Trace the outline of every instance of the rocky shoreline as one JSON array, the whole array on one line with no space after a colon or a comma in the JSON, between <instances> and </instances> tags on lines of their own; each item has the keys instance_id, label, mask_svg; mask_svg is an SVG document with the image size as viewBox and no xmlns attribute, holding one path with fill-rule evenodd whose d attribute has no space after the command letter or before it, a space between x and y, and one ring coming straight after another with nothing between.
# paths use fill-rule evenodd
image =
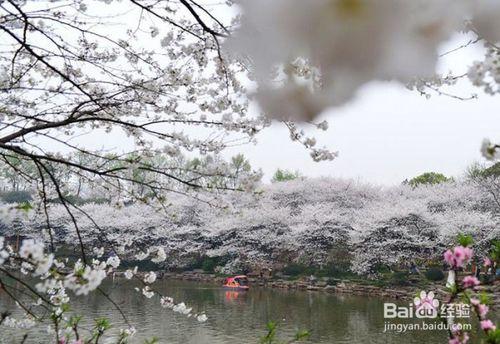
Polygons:
<instances>
[{"instance_id":1,"label":"rocky shoreline","mask_svg":"<svg viewBox=\"0 0 500 344\"><path fill-rule=\"evenodd\" d=\"M316 291L320 292L337 293L366 296L376 296L394 299L406 299L410 300L420 291L414 287L395 287L387 288L361 284L346 280L327 278L314 281L308 281L304 279L290 280L277 278L269 279L263 279L252 277L248 277L250 285L265 288L271 288L289 290ZM158 278L180 280L207 283L222 285L225 277L212 274L193 272L171 273L173 272L157 272Z\"/></svg>"},{"instance_id":2,"label":"rocky shoreline","mask_svg":"<svg viewBox=\"0 0 500 344\"><path fill-rule=\"evenodd\" d=\"M422 289L415 286L382 287L345 280L331 278L327 278L311 281L305 278L294 280L290 280L277 278L269 279L264 279L248 276L250 285L265 288L270 288L286 290L294 290L320 292L334 293L365 296L371 296L399 300L411 301ZM157 272L159 278L189 281L222 285L225 277L207 273L189 271L181 273L163 272ZM493 296L493 304L495 309L500 309L500 281L497 281L494 285L488 286L486 290ZM438 299L444 299L446 292L442 283L432 283L426 287L426 291L432 291L437 295Z\"/></svg>"}]
</instances>

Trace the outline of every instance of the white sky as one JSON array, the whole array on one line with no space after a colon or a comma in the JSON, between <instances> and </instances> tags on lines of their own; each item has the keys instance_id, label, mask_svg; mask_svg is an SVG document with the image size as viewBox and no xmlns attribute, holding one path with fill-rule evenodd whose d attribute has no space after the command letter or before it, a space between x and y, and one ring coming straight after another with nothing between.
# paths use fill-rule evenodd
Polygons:
<instances>
[{"instance_id":1,"label":"white sky","mask_svg":"<svg viewBox=\"0 0 500 344\"><path fill-rule=\"evenodd\" d=\"M277 167L296 170L307 176L329 176L354 178L379 184L393 184L427 171L435 171L458 177L471 162L483 160L478 149L484 137L500 141L500 96L492 97L481 93L466 81L449 90L455 94L467 96L473 93L479 93L479 100L461 101L449 97L436 95L428 99L395 83L375 83L365 86L353 101L345 106L328 111L323 117L329 121L330 127L327 132L316 135L319 144L340 152L339 158L328 162L314 163L302 146L289 140L286 128L278 124L258 136L259 144L242 147L229 151L228 155L241 151L249 158L253 166L262 168L265 174L265 180L269 180ZM474 59L481 59L481 47L466 48L441 58L439 71L453 70L455 75L462 74ZM462 44L463 36L449 43L442 51L447 51Z\"/></svg>"}]
</instances>

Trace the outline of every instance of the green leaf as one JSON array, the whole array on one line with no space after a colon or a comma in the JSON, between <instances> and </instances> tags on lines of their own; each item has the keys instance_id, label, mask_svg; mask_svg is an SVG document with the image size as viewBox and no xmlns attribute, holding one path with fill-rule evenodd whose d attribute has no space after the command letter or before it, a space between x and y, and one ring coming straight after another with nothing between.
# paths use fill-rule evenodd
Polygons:
<instances>
[{"instance_id":1,"label":"green leaf","mask_svg":"<svg viewBox=\"0 0 500 344\"><path fill-rule=\"evenodd\" d=\"M487 339L487 343L492 344L500 344L500 327L499 329L497 325L497 329L493 331L490 330L488 333Z\"/></svg>"},{"instance_id":2,"label":"green leaf","mask_svg":"<svg viewBox=\"0 0 500 344\"><path fill-rule=\"evenodd\" d=\"M295 336L295 340L298 341L302 340L303 339L308 338L310 335L309 331L305 330L301 330L303 331L298 331Z\"/></svg>"},{"instance_id":3,"label":"green leaf","mask_svg":"<svg viewBox=\"0 0 500 344\"><path fill-rule=\"evenodd\" d=\"M110 321L106 318L99 318L95 319L95 327L98 331L103 332L107 330L112 327L111 326Z\"/></svg>"},{"instance_id":4,"label":"green leaf","mask_svg":"<svg viewBox=\"0 0 500 344\"><path fill-rule=\"evenodd\" d=\"M471 246L473 243L473 239L471 235L459 234L457 240L460 245L464 247Z\"/></svg>"},{"instance_id":5,"label":"green leaf","mask_svg":"<svg viewBox=\"0 0 500 344\"><path fill-rule=\"evenodd\" d=\"M16 208L16 209L21 210L25 212L28 212L33 209L33 207L30 202L24 201L26 202L19 203Z\"/></svg>"}]
</instances>

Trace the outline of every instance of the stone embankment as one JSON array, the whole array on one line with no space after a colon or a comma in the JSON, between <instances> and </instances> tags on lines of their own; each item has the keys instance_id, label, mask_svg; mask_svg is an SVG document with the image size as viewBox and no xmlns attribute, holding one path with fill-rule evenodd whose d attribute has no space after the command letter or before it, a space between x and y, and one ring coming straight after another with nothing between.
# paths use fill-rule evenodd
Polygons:
<instances>
[{"instance_id":1,"label":"stone embankment","mask_svg":"<svg viewBox=\"0 0 500 344\"><path fill-rule=\"evenodd\" d=\"M314 291L365 296L374 296L393 299L412 300L422 289L415 286L382 287L345 280L330 278L321 279L312 281L308 278L293 280L276 278L268 279L264 279L253 277L249 277L249 283L253 286L290 290ZM180 273L173 273L167 272L163 273L157 272L159 278L173 279L216 284L221 285L225 278L214 274L209 274L198 271L188 271ZM500 308L500 280L494 284L481 288L493 297L493 303L495 308ZM433 291L437 296L440 301L446 299L446 292L442 283L434 282L425 288L426 291Z\"/></svg>"},{"instance_id":2,"label":"stone embankment","mask_svg":"<svg viewBox=\"0 0 500 344\"><path fill-rule=\"evenodd\" d=\"M319 291L333 293L339 293L355 295L377 296L395 299L410 299L414 297L418 291L416 288L406 287L390 288L386 288L356 283L344 280L330 278L311 281L307 278L295 280L281 279L277 278L269 279L265 279L249 277L249 283L253 286L290 290ZM205 273L188 271L180 273L158 273L159 277L163 278L199 282L212 283L220 285L224 282L225 277Z\"/></svg>"}]
</instances>

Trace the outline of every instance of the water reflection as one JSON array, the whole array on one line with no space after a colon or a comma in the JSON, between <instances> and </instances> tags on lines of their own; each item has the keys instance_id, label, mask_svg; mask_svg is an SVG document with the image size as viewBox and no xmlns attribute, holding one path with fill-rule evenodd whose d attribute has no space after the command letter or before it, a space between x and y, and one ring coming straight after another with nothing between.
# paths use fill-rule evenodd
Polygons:
<instances>
[{"instance_id":1,"label":"water reflection","mask_svg":"<svg viewBox=\"0 0 500 344\"><path fill-rule=\"evenodd\" d=\"M245 292L231 291L226 291L225 294L225 300L230 303L231 302L236 301L238 297L242 294L246 293L246 290Z\"/></svg>"},{"instance_id":2,"label":"water reflection","mask_svg":"<svg viewBox=\"0 0 500 344\"><path fill-rule=\"evenodd\" d=\"M446 342L446 334L442 332L412 332L399 334L391 333L384 334L383 300L356 296L342 296L324 293L275 290L255 288L245 292L223 290L217 286L190 282L174 281L161 281L156 285L165 294L187 303L195 313L205 312L210 319L202 325L195 320L159 307L158 300L146 300L140 293L133 291L133 285L124 286L125 281L117 281L104 286L112 298L123 308L133 325L140 331L133 343L142 343L144 339L154 336L159 337L161 343L223 344L230 343L258 343L259 339L265 332L265 324L271 320L280 324L280 335L290 339L298 329L307 329L311 331L310 343L404 343L408 344L441 343ZM77 299L77 311L90 319L105 316L111 318L116 330L125 325L118 312L98 293L90 296ZM27 343L45 343L40 334L45 332L46 327L31 329ZM2 328L0 343L10 343L20 338L16 332ZM0 293L0 310L8 309L15 310L15 305Z\"/></svg>"}]
</instances>

